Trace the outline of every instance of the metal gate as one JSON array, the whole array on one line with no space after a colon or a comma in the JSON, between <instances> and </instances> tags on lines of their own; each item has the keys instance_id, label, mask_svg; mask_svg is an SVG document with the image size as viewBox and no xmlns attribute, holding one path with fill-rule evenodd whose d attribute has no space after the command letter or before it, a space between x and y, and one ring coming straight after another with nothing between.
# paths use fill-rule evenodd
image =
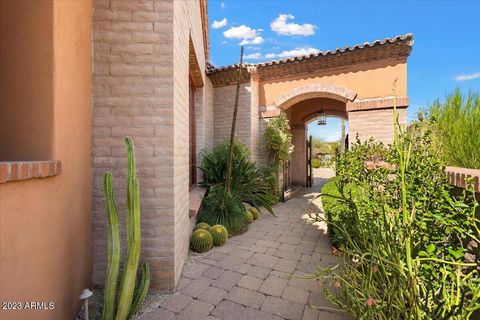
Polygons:
<instances>
[{"instance_id":1,"label":"metal gate","mask_svg":"<svg viewBox=\"0 0 480 320\"><path fill-rule=\"evenodd\" d=\"M308 140L306 142L306 187L312 187L313 173L311 164L312 156L312 136L310 135Z\"/></svg>"},{"instance_id":2,"label":"metal gate","mask_svg":"<svg viewBox=\"0 0 480 320\"><path fill-rule=\"evenodd\" d=\"M283 173L282 194L282 202L286 201L290 196L291 195L291 191L292 185L291 186L290 166L290 160L284 160L283 163Z\"/></svg>"}]
</instances>

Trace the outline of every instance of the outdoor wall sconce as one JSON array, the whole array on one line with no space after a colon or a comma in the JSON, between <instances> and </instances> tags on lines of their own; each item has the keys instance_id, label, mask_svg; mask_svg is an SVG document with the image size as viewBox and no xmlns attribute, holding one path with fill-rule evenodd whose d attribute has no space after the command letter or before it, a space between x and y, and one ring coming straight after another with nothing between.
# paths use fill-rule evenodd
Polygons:
<instances>
[{"instance_id":1,"label":"outdoor wall sconce","mask_svg":"<svg viewBox=\"0 0 480 320\"><path fill-rule=\"evenodd\" d=\"M317 114L317 125L326 125L327 123L326 118L326 114L322 108Z\"/></svg>"}]
</instances>

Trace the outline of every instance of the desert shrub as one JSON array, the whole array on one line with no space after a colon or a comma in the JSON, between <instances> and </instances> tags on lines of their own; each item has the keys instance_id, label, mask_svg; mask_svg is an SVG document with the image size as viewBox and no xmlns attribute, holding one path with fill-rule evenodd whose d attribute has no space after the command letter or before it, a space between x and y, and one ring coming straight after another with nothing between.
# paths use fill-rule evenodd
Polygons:
<instances>
[{"instance_id":1,"label":"desert shrub","mask_svg":"<svg viewBox=\"0 0 480 320\"><path fill-rule=\"evenodd\" d=\"M232 177L231 184L232 194L239 197L243 201L257 207L263 207L273 214L272 205L278 201L278 193L273 192L271 184L270 177L264 174L263 169L258 168L255 163L249 160L249 151L247 146L243 143L239 141L235 141L233 148L233 154ZM201 185L208 188L219 185L224 185L227 167L229 148L229 141L224 142L214 147L212 151L207 153L205 152L201 154L202 162L200 168L204 174L204 180Z\"/></svg>"},{"instance_id":2,"label":"desert shrub","mask_svg":"<svg viewBox=\"0 0 480 320\"><path fill-rule=\"evenodd\" d=\"M437 153L431 147L431 137L429 132L397 133L395 143L388 147L369 141L355 144L350 150L339 156L337 163L337 176L322 192L322 199L326 200L326 209L334 213L327 216L327 222L333 226L340 252L340 264L332 267L319 267L314 277L328 284L322 287L327 298L357 319L470 319L474 311L480 307L479 241L480 223L475 214L478 205L474 198L473 190L465 191L460 197L453 197ZM331 193L330 198L324 196Z\"/></svg>"},{"instance_id":3,"label":"desert shrub","mask_svg":"<svg viewBox=\"0 0 480 320\"><path fill-rule=\"evenodd\" d=\"M464 97L458 89L451 94L447 96L444 102L436 101L427 109L427 118L431 124L429 127L434 130L435 136L441 150L441 155L442 159L446 165L480 169L480 96L475 93L470 93Z\"/></svg>"},{"instance_id":4,"label":"desert shrub","mask_svg":"<svg viewBox=\"0 0 480 320\"><path fill-rule=\"evenodd\" d=\"M345 242L346 239L342 230L346 230L350 234L354 233L355 224L354 226L355 221L349 221L349 216L347 215L349 208L348 201L352 200L352 196L360 196L358 193L358 188L355 188L353 184L340 184L338 177L333 177L321 188L321 197L326 219L330 222L328 225L329 234L333 244L337 246ZM343 229L339 229L340 225Z\"/></svg>"},{"instance_id":5,"label":"desert shrub","mask_svg":"<svg viewBox=\"0 0 480 320\"><path fill-rule=\"evenodd\" d=\"M229 234L233 235L241 233L246 230L247 226L245 215L245 209L240 194L234 189L233 189L227 193L223 184L218 184L211 187L203 203L203 209L199 217L199 221L205 222L211 225L221 224L227 229Z\"/></svg>"},{"instance_id":6,"label":"desert shrub","mask_svg":"<svg viewBox=\"0 0 480 320\"><path fill-rule=\"evenodd\" d=\"M292 134L291 134L289 122L285 114L282 113L280 116L272 119L267 123L264 135L265 146L268 152L270 157L273 162L277 162L289 159L293 147L292 142Z\"/></svg>"},{"instance_id":7,"label":"desert shrub","mask_svg":"<svg viewBox=\"0 0 480 320\"><path fill-rule=\"evenodd\" d=\"M321 160L317 158L315 158L311 160L311 166L314 168L320 168L321 166Z\"/></svg>"}]
</instances>

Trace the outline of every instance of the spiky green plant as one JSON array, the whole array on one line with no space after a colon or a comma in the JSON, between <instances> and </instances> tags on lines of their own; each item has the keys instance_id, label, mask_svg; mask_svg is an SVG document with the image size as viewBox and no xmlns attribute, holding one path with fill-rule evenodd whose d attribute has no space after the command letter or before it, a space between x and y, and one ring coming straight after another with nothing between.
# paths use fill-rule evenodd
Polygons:
<instances>
[{"instance_id":1,"label":"spiky green plant","mask_svg":"<svg viewBox=\"0 0 480 320\"><path fill-rule=\"evenodd\" d=\"M193 251L201 253L209 251L212 247L213 245L213 241L212 236L209 231L202 229L198 229L192 233L191 240L191 247L192 251Z\"/></svg>"},{"instance_id":2,"label":"spiky green plant","mask_svg":"<svg viewBox=\"0 0 480 320\"><path fill-rule=\"evenodd\" d=\"M433 142L439 145L442 159L445 165L455 166L480 169L480 94L471 92L465 97L458 89L451 94L447 96L444 102L438 100L431 105L427 111L428 119L435 133Z\"/></svg>"},{"instance_id":3,"label":"spiky green plant","mask_svg":"<svg viewBox=\"0 0 480 320\"><path fill-rule=\"evenodd\" d=\"M212 236L214 246L220 246L224 245L228 237L228 232L226 228L223 226L218 224L213 226L212 226L209 231Z\"/></svg>"},{"instance_id":4,"label":"spiky green plant","mask_svg":"<svg viewBox=\"0 0 480 320\"><path fill-rule=\"evenodd\" d=\"M251 211L249 210L248 209L245 213L245 219L248 223L252 223L254 219L254 217Z\"/></svg>"},{"instance_id":5,"label":"spiky green plant","mask_svg":"<svg viewBox=\"0 0 480 320\"><path fill-rule=\"evenodd\" d=\"M250 153L247 145L236 139L233 145L233 153L234 155L230 191L240 197L242 201L253 205L257 207L263 207L268 211L273 214L272 206L278 201L278 192L273 191L268 177L262 169L258 168L255 163L250 160ZM202 152L201 156L202 160L200 168L203 172L204 176L204 180L201 185L210 189L219 184L224 185L228 165L229 143L226 139L224 142L214 147L211 152Z\"/></svg>"},{"instance_id":6,"label":"spiky green plant","mask_svg":"<svg viewBox=\"0 0 480 320\"><path fill-rule=\"evenodd\" d=\"M211 226L207 223L201 222L199 223L195 226L194 231L201 229L208 230L206 231L210 230Z\"/></svg>"},{"instance_id":7,"label":"spiky green plant","mask_svg":"<svg viewBox=\"0 0 480 320\"><path fill-rule=\"evenodd\" d=\"M208 195L205 197L203 205L203 210L199 218L200 221L213 225L220 224L226 227L230 235L242 233L248 227L245 219L245 208L240 197L234 188L230 192L226 193L225 189L221 183L210 188Z\"/></svg>"},{"instance_id":8,"label":"spiky green plant","mask_svg":"<svg viewBox=\"0 0 480 320\"><path fill-rule=\"evenodd\" d=\"M253 219L253 220L257 220L260 216L260 213L258 209L254 207L252 207L247 210L252 213Z\"/></svg>"},{"instance_id":9,"label":"spiky green plant","mask_svg":"<svg viewBox=\"0 0 480 320\"><path fill-rule=\"evenodd\" d=\"M113 188L113 177L110 171L104 175L104 190L108 221L109 242L108 249L108 264L106 278L104 300L104 307L102 315L102 320L125 320L136 312L143 302L148 291L150 280L150 270L147 262L142 269L140 284L135 291L135 286L140 255L141 239L139 192L139 184L136 169L133 140L129 137L125 137L125 143L127 150L127 217L126 221L127 239L127 250L119 292L117 298L117 285L119 273L120 253L120 240L119 231L118 214L115 202Z\"/></svg>"}]
</instances>

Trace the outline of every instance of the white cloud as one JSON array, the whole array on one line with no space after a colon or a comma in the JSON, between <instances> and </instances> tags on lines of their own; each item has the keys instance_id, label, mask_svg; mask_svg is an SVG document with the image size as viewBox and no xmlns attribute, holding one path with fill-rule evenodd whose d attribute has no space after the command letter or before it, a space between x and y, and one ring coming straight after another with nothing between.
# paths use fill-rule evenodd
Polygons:
<instances>
[{"instance_id":1,"label":"white cloud","mask_svg":"<svg viewBox=\"0 0 480 320\"><path fill-rule=\"evenodd\" d=\"M229 43L228 42L224 40L220 43L225 44Z\"/></svg>"},{"instance_id":2,"label":"white cloud","mask_svg":"<svg viewBox=\"0 0 480 320\"><path fill-rule=\"evenodd\" d=\"M291 50L283 51L280 53L270 53L265 55L265 58L269 59L280 58L287 58L291 57L302 56L317 53L321 51L315 48L310 47L304 48L306 47L302 48L298 48Z\"/></svg>"},{"instance_id":3,"label":"white cloud","mask_svg":"<svg viewBox=\"0 0 480 320\"><path fill-rule=\"evenodd\" d=\"M220 6L223 10L225 8L225 4L226 3L222 2L221 1Z\"/></svg>"},{"instance_id":4,"label":"white cloud","mask_svg":"<svg viewBox=\"0 0 480 320\"><path fill-rule=\"evenodd\" d=\"M248 60L249 59L261 59L262 57L261 53L258 52L256 53L249 54L244 56L244 59Z\"/></svg>"},{"instance_id":5,"label":"white cloud","mask_svg":"<svg viewBox=\"0 0 480 320\"><path fill-rule=\"evenodd\" d=\"M277 19L276 19L270 24L272 31L273 31L280 35L284 35L288 36L295 35L307 36L314 35L315 33L316 26L311 24L306 23L301 25L296 23L286 21L290 19L294 19L294 16L290 14L280 14Z\"/></svg>"},{"instance_id":6,"label":"white cloud","mask_svg":"<svg viewBox=\"0 0 480 320\"><path fill-rule=\"evenodd\" d=\"M258 36L253 39L245 39L240 42L239 45L259 44L263 43L264 41L263 37L259 36Z\"/></svg>"},{"instance_id":7,"label":"white cloud","mask_svg":"<svg viewBox=\"0 0 480 320\"><path fill-rule=\"evenodd\" d=\"M214 20L212 24L212 28L215 29L221 28L227 25L227 21L228 22L226 18L225 18L219 21L215 20Z\"/></svg>"},{"instance_id":8,"label":"white cloud","mask_svg":"<svg viewBox=\"0 0 480 320\"><path fill-rule=\"evenodd\" d=\"M244 25L237 27L232 27L222 33L226 38L233 39L241 39L240 45L255 44L260 44L264 42L264 38L259 35L259 33L264 30L260 29L254 29Z\"/></svg>"},{"instance_id":9,"label":"white cloud","mask_svg":"<svg viewBox=\"0 0 480 320\"><path fill-rule=\"evenodd\" d=\"M467 74L465 74L459 75L455 77L455 80L458 81L466 81L470 80L479 79L480 77L480 72L477 73Z\"/></svg>"}]
</instances>

